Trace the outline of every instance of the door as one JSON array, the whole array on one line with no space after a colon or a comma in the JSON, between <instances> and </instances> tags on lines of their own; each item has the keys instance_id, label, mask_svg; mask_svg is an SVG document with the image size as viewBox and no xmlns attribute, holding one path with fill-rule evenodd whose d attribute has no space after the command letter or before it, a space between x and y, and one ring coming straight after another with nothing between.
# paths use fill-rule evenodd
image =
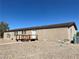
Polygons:
<instances>
[{"instance_id":1,"label":"door","mask_svg":"<svg viewBox=\"0 0 79 59\"><path fill-rule=\"evenodd\" d=\"M32 39L36 39L36 31L34 30L32 30Z\"/></svg>"}]
</instances>

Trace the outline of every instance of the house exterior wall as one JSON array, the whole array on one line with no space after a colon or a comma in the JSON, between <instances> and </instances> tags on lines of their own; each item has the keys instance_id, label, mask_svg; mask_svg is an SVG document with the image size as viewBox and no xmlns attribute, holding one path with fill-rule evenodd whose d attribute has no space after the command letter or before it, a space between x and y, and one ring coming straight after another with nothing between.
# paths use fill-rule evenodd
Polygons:
<instances>
[{"instance_id":1,"label":"house exterior wall","mask_svg":"<svg viewBox=\"0 0 79 59\"><path fill-rule=\"evenodd\" d=\"M15 32L4 32L4 39L9 40L15 40L16 38ZM26 35L31 35L31 31L27 30L29 31L26 31ZM23 31L15 31L18 32L18 35L23 35L22 32ZM10 38L8 38L8 33L10 36Z\"/></svg>"},{"instance_id":2,"label":"house exterior wall","mask_svg":"<svg viewBox=\"0 0 79 59\"><path fill-rule=\"evenodd\" d=\"M31 30L27 30L29 31L26 31L26 35L31 35Z\"/></svg>"},{"instance_id":3,"label":"house exterior wall","mask_svg":"<svg viewBox=\"0 0 79 59\"><path fill-rule=\"evenodd\" d=\"M15 40L14 32L5 32L4 35L4 40ZM10 36L11 37L8 37L8 33Z\"/></svg>"},{"instance_id":4,"label":"house exterior wall","mask_svg":"<svg viewBox=\"0 0 79 59\"><path fill-rule=\"evenodd\" d=\"M71 41L71 40L74 35L74 34L76 31L74 27L75 26L70 26L72 27L67 28L69 27L58 28L44 29L34 30L35 32L36 30L36 35L38 35L38 40L43 41L64 41L62 40L67 39ZM13 39L14 41L16 38L17 37L13 34L16 32L5 32L4 35L4 39L11 40ZM26 33L26 35L32 35L32 32L33 30L27 30ZM18 31L18 34L22 34L22 31ZM10 34L10 38L7 38L7 34ZM71 31L70 30L72 30L72 34Z\"/></svg>"},{"instance_id":5,"label":"house exterior wall","mask_svg":"<svg viewBox=\"0 0 79 59\"><path fill-rule=\"evenodd\" d=\"M66 27L62 28L58 28L48 29L37 30L38 38L38 39L42 41L42 40L49 41L57 41L61 40L59 41L66 39L68 39L68 28Z\"/></svg>"},{"instance_id":6,"label":"house exterior wall","mask_svg":"<svg viewBox=\"0 0 79 59\"><path fill-rule=\"evenodd\" d=\"M76 33L75 27L73 26L72 26L68 28L68 36L70 40L71 41L72 41L74 36Z\"/></svg>"}]
</instances>

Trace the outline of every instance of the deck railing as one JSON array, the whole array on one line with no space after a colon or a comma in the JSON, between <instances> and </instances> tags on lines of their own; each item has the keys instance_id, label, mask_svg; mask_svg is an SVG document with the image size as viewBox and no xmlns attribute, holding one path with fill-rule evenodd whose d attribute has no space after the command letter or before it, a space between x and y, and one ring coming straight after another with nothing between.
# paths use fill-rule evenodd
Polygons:
<instances>
[{"instance_id":1,"label":"deck railing","mask_svg":"<svg viewBox=\"0 0 79 59\"><path fill-rule=\"evenodd\" d=\"M38 39L38 35L16 35L16 40L19 41L17 40L26 41L33 40L37 40Z\"/></svg>"}]
</instances>

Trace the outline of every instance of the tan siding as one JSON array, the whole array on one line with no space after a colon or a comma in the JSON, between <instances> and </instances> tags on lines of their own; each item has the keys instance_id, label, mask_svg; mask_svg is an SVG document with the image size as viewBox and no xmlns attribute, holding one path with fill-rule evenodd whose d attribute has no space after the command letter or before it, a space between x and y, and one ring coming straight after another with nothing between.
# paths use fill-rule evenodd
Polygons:
<instances>
[{"instance_id":1,"label":"tan siding","mask_svg":"<svg viewBox=\"0 0 79 59\"><path fill-rule=\"evenodd\" d=\"M49 41L59 41L59 40L63 41L65 39L71 39L70 35L71 37L71 35L75 35L74 34L76 31L74 27L75 26L73 26L69 28L67 27L59 28L45 29L36 30L36 34L38 35L38 40L43 41L43 40L46 41L44 40ZM14 36L14 32L5 32L4 35L4 39L5 39L11 40L13 37L14 41L16 37ZM31 31L33 30L28 30L27 32L26 30L26 35L31 35L33 33ZM7 34L10 34L12 36L9 38L7 38ZM69 29L72 29L72 34L70 33ZM18 31L19 34L22 34L22 31Z\"/></svg>"},{"instance_id":2,"label":"tan siding","mask_svg":"<svg viewBox=\"0 0 79 59\"><path fill-rule=\"evenodd\" d=\"M70 35L68 35L70 40L73 40L74 34L76 34L76 31L74 26L70 26L72 27L68 28L68 32L69 30L68 34Z\"/></svg>"},{"instance_id":3,"label":"tan siding","mask_svg":"<svg viewBox=\"0 0 79 59\"><path fill-rule=\"evenodd\" d=\"M68 39L68 33L67 29L69 28L55 28L53 29L49 29L37 30L38 38L40 40L45 40L52 41L56 41L61 40Z\"/></svg>"},{"instance_id":4,"label":"tan siding","mask_svg":"<svg viewBox=\"0 0 79 59\"><path fill-rule=\"evenodd\" d=\"M11 39L15 40L14 32L5 32L4 35L4 39L7 40L13 40ZM10 38L7 37L7 34L10 34Z\"/></svg>"},{"instance_id":5,"label":"tan siding","mask_svg":"<svg viewBox=\"0 0 79 59\"><path fill-rule=\"evenodd\" d=\"M31 30L27 30L29 31L26 31L26 35L31 35Z\"/></svg>"}]
</instances>

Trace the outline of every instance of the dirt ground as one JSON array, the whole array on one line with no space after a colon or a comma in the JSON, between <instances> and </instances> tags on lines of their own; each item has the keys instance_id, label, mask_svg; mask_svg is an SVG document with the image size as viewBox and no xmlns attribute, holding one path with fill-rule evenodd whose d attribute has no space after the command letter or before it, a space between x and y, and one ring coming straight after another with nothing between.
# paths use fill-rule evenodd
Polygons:
<instances>
[{"instance_id":1,"label":"dirt ground","mask_svg":"<svg viewBox=\"0 0 79 59\"><path fill-rule=\"evenodd\" d=\"M0 45L0 59L79 59L79 45L78 44L74 44L73 46L73 44L69 44L59 43L52 42L42 41L44 42L40 41L42 42L38 41L35 41L31 42L18 42L10 44L6 44Z\"/></svg>"}]
</instances>

